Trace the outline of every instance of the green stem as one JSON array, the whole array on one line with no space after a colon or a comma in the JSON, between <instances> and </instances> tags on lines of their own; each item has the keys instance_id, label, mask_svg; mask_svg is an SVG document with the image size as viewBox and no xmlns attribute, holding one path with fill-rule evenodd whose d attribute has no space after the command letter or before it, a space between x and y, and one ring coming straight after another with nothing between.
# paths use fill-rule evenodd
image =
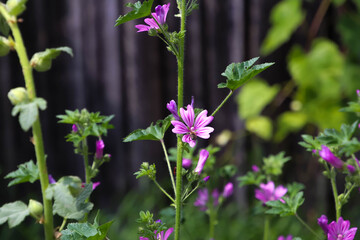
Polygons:
<instances>
[{"instance_id":1,"label":"green stem","mask_svg":"<svg viewBox=\"0 0 360 240\"><path fill-rule=\"evenodd\" d=\"M175 195L176 193L176 188L174 178L171 167L168 155L165 144L163 140L163 139L160 140L164 153L168 168L172 184L174 192Z\"/></svg>"},{"instance_id":2,"label":"green stem","mask_svg":"<svg viewBox=\"0 0 360 240\"><path fill-rule=\"evenodd\" d=\"M161 32L162 32L165 37L165 39L164 39L157 34L157 36L161 38L173 51L176 57L177 56L178 58L179 54L178 56L179 53L176 47L173 43L173 41L172 43L168 34L164 29L163 27L152 14L150 15L159 27Z\"/></svg>"},{"instance_id":3,"label":"green stem","mask_svg":"<svg viewBox=\"0 0 360 240\"><path fill-rule=\"evenodd\" d=\"M183 197L183 201L184 201L190 196L191 196L192 193L197 190L200 185L200 182L198 182L197 186L188 194Z\"/></svg>"},{"instance_id":4,"label":"green stem","mask_svg":"<svg viewBox=\"0 0 360 240\"><path fill-rule=\"evenodd\" d=\"M46 198L46 190L49 184L48 174L47 170L45 153L40 120L38 116L32 127L32 131L34 142L35 151L39 173L43 201L44 211L44 224L45 240L53 240L54 230L53 224L52 201ZM22 36L17 23L17 19L9 14L5 8L4 5L0 4L0 12L8 23L12 32L15 42L15 49L19 58L23 73L26 87L30 101L36 99L36 93L32 70L23 41Z\"/></svg>"},{"instance_id":5,"label":"green stem","mask_svg":"<svg viewBox=\"0 0 360 240\"><path fill-rule=\"evenodd\" d=\"M217 222L217 211L214 209L213 204L212 202L209 207L210 212L209 215L209 238L211 239L215 239L215 226Z\"/></svg>"},{"instance_id":6,"label":"green stem","mask_svg":"<svg viewBox=\"0 0 360 240\"><path fill-rule=\"evenodd\" d=\"M153 180L156 185L174 204L175 202L175 200L165 191L167 190L164 190L158 182L154 179Z\"/></svg>"},{"instance_id":7,"label":"green stem","mask_svg":"<svg viewBox=\"0 0 360 240\"><path fill-rule=\"evenodd\" d=\"M231 89L229 93L221 103L211 115L212 116L214 116L227 101L232 95L234 91L232 90Z\"/></svg>"},{"instance_id":8,"label":"green stem","mask_svg":"<svg viewBox=\"0 0 360 240\"><path fill-rule=\"evenodd\" d=\"M297 213L295 215L296 217L300 222L302 224L313 234L319 239L324 239L319 235L307 224L306 223L306 222L302 220L303 219L299 217Z\"/></svg>"},{"instance_id":9,"label":"green stem","mask_svg":"<svg viewBox=\"0 0 360 240\"><path fill-rule=\"evenodd\" d=\"M331 168L330 177L331 183L334 199L335 203L336 217L336 221L338 221L338 220L341 215L341 206L338 195L336 184L336 174L334 168L334 167Z\"/></svg>"},{"instance_id":10,"label":"green stem","mask_svg":"<svg viewBox=\"0 0 360 240\"><path fill-rule=\"evenodd\" d=\"M176 183L176 196L175 194L176 200L175 205L176 209L175 224L175 240L179 240L180 238L181 211L181 207L182 203L181 199L182 183L182 165L183 145L182 140L179 135L177 138L177 160ZM185 37L180 39L179 44L179 50L177 58L178 70L178 106L179 108L183 106L183 93L184 71ZM186 1L182 0L180 4L181 4L180 8L181 22L180 31L185 32L186 16Z\"/></svg>"},{"instance_id":11,"label":"green stem","mask_svg":"<svg viewBox=\"0 0 360 240\"><path fill-rule=\"evenodd\" d=\"M89 184L91 180L90 171L88 152L88 150L87 139L85 138L82 142L82 152L84 161L85 175L85 183L88 184Z\"/></svg>"},{"instance_id":12,"label":"green stem","mask_svg":"<svg viewBox=\"0 0 360 240\"><path fill-rule=\"evenodd\" d=\"M264 227L263 240L267 240L269 239L270 225L270 221L269 216L265 216L264 225Z\"/></svg>"},{"instance_id":13,"label":"green stem","mask_svg":"<svg viewBox=\"0 0 360 240\"><path fill-rule=\"evenodd\" d=\"M61 232L65 226L67 221L67 218L64 218L62 223L59 229L59 232Z\"/></svg>"}]
</instances>

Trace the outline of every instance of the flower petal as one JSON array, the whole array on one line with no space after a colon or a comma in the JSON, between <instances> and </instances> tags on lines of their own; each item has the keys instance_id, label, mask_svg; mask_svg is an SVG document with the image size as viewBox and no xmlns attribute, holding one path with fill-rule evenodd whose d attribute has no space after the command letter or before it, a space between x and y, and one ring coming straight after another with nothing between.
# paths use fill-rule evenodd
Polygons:
<instances>
[{"instance_id":1,"label":"flower petal","mask_svg":"<svg viewBox=\"0 0 360 240\"><path fill-rule=\"evenodd\" d=\"M164 240L167 240L170 235L171 235L174 230L174 228L169 228L166 232L164 238Z\"/></svg>"},{"instance_id":2,"label":"flower petal","mask_svg":"<svg viewBox=\"0 0 360 240\"><path fill-rule=\"evenodd\" d=\"M214 117L212 116L207 117L207 110L203 110L197 117L195 121L194 127L196 128L194 129L200 128L206 126L212 121Z\"/></svg>"},{"instance_id":3,"label":"flower petal","mask_svg":"<svg viewBox=\"0 0 360 240\"><path fill-rule=\"evenodd\" d=\"M185 134L189 132L189 131L186 125L183 123L179 121L173 120L175 121L171 121L171 124L175 127L172 130L173 133L180 134Z\"/></svg>"},{"instance_id":4,"label":"flower petal","mask_svg":"<svg viewBox=\"0 0 360 240\"><path fill-rule=\"evenodd\" d=\"M151 18L147 18L143 20L145 21L144 22L148 24L150 27L150 28L159 29L159 27L155 21L155 20Z\"/></svg>"},{"instance_id":5,"label":"flower petal","mask_svg":"<svg viewBox=\"0 0 360 240\"><path fill-rule=\"evenodd\" d=\"M203 127L199 129L196 132L196 136L200 137L201 138L206 139L210 138L210 133L214 131L214 128L210 127Z\"/></svg>"},{"instance_id":6,"label":"flower petal","mask_svg":"<svg viewBox=\"0 0 360 240\"><path fill-rule=\"evenodd\" d=\"M187 126L191 128L193 126L194 120L194 111L191 105L188 105L187 108L187 110L184 110L184 108L180 108L180 111L181 117Z\"/></svg>"},{"instance_id":7,"label":"flower petal","mask_svg":"<svg viewBox=\"0 0 360 240\"><path fill-rule=\"evenodd\" d=\"M149 31L150 30L150 26L142 24L138 24L140 25L135 25L135 27L139 29L138 30L137 32L142 32Z\"/></svg>"}]
</instances>

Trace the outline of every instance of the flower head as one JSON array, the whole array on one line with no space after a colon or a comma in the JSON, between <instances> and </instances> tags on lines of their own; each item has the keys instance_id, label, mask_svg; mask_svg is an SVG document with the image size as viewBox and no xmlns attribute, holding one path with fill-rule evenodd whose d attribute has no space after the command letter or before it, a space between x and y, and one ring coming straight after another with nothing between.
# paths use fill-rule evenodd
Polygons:
<instances>
[{"instance_id":1,"label":"flower head","mask_svg":"<svg viewBox=\"0 0 360 240\"><path fill-rule=\"evenodd\" d=\"M196 138L199 137L204 139L208 139L210 137L210 133L214 131L214 128L210 127L205 127L213 121L213 116L207 116L207 110L203 110L195 119L195 115L194 110L192 105L188 105L186 111L184 108L180 108L180 112L181 118L183 122L178 120L170 121L174 127L172 130L173 133L180 134L184 134L182 141L188 143L189 143L190 147L194 147L196 144Z\"/></svg>"},{"instance_id":2,"label":"flower head","mask_svg":"<svg viewBox=\"0 0 360 240\"><path fill-rule=\"evenodd\" d=\"M325 215L321 215L321 217L317 219L318 224L323 230L326 236L328 232L328 219Z\"/></svg>"},{"instance_id":3,"label":"flower head","mask_svg":"<svg viewBox=\"0 0 360 240\"><path fill-rule=\"evenodd\" d=\"M280 198L282 197L286 194L287 190L287 188L286 188L281 185L275 188L275 186L274 182L270 181L266 184L260 184L260 189L256 189L255 192L255 196L256 198L264 203L265 203L268 201L275 201L277 200L284 201Z\"/></svg>"},{"instance_id":4,"label":"flower head","mask_svg":"<svg viewBox=\"0 0 360 240\"><path fill-rule=\"evenodd\" d=\"M175 120L180 121L180 119L178 113L177 105L175 101L173 100L171 100L166 106L167 108L171 113L175 119Z\"/></svg>"},{"instance_id":5,"label":"flower head","mask_svg":"<svg viewBox=\"0 0 360 240\"><path fill-rule=\"evenodd\" d=\"M188 169L192 166L192 162L191 159L185 159L185 157L182 161L182 167L186 169Z\"/></svg>"},{"instance_id":6,"label":"flower head","mask_svg":"<svg viewBox=\"0 0 360 240\"><path fill-rule=\"evenodd\" d=\"M328 227L328 232L327 234L328 240L353 240L355 236L357 229L358 228L353 228L349 229L350 227L350 221L346 220L342 220L344 219L341 217L340 217L337 222L334 221L329 224Z\"/></svg>"},{"instance_id":7,"label":"flower head","mask_svg":"<svg viewBox=\"0 0 360 240\"><path fill-rule=\"evenodd\" d=\"M322 158L330 164L336 168L342 168L344 163L344 162L335 156L330 150L327 146L323 145L322 144L322 148L319 152L320 157Z\"/></svg>"},{"instance_id":8,"label":"flower head","mask_svg":"<svg viewBox=\"0 0 360 240\"><path fill-rule=\"evenodd\" d=\"M152 15L156 20L156 21L152 18L147 18L143 21L148 25L141 24L137 25L134 26L139 29L138 30L137 32L143 32L148 31L151 29L158 29L160 28L158 24L162 25L166 23L166 18L170 7L170 3L162 5L158 5L155 9L155 13L152 13Z\"/></svg>"},{"instance_id":9,"label":"flower head","mask_svg":"<svg viewBox=\"0 0 360 240\"><path fill-rule=\"evenodd\" d=\"M105 144L104 144L103 140L99 139L101 140L97 140L96 143L96 157L97 159L101 159L103 156L103 149L105 148Z\"/></svg>"},{"instance_id":10,"label":"flower head","mask_svg":"<svg viewBox=\"0 0 360 240\"><path fill-rule=\"evenodd\" d=\"M281 236L279 236L277 240L292 240L293 239L292 235L288 235L287 237Z\"/></svg>"},{"instance_id":11,"label":"flower head","mask_svg":"<svg viewBox=\"0 0 360 240\"><path fill-rule=\"evenodd\" d=\"M206 149L202 149L200 152L200 154L198 162L196 167L194 171L195 172L199 175L200 175L202 171L207 159L208 159L209 155L209 153Z\"/></svg>"},{"instance_id":12,"label":"flower head","mask_svg":"<svg viewBox=\"0 0 360 240\"><path fill-rule=\"evenodd\" d=\"M223 191L222 195L226 198L230 197L233 193L233 183L230 182L226 184Z\"/></svg>"}]
</instances>

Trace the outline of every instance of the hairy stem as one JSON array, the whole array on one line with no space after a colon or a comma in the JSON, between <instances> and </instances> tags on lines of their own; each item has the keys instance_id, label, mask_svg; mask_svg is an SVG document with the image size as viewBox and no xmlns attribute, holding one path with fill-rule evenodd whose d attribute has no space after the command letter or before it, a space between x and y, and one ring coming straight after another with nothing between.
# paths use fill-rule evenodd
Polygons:
<instances>
[{"instance_id":1,"label":"hairy stem","mask_svg":"<svg viewBox=\"0 0 360 240\"><path fill-rule=\"evenodd\" d=\"M38 169L39 169L39 174L43 201L44 211L44 224L45 240L53 240L53 231L54 229L53 224L52 201L45 197L46 190L49 184L48 173L46 164L46 160L40 120L38 116L32 127L32 132L34 141L34 145ZM9 14L3 5L0 4L0 14L5 18L9 25L13 35L15 42L15 49L19 58L23 73L26 87L30 101L36 99L36 93L32 70L23 41L22 36L17 23L17 19Z\"/></svg>"},{"instance_id":2,"label":"hairy stem","mask_svg":"<svg viewBox=\"0 0 360 240\"><path fill-rule=\"evenodd\" d=\"M153 180L156 185L173 203L175 203L175 200L164 190L158 182L154 179L155 180Z\"/></svg>"}]
</instances>

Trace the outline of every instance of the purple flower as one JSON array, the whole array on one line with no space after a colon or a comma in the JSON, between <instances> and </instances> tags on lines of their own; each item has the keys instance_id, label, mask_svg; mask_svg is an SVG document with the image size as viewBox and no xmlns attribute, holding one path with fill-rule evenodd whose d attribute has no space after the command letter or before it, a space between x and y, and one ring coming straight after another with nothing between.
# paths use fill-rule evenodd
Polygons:
<instances>
[{"instance_id":1,"label":"purple flower","mask_svg":"<svg viewBox=\"0 0 360 240\"><path fill-rule=\"evenodd\" d=\"M344 221L342 217L340 217L337 222L334 221L329 224L328 227L328 235L327 233L328 240L353 240L355 236L357 229L358 228L353 228L349 229L350 225L350 221L346 220Z\"/></svg>"},{"instance_id":2,"label":"purple flower","mask_svg":"<svg viewBox=\"0 0 360 240\"><path fill-rule=\"evenodd\" d=\"M76 125L77 124L73 124L72 126L72 130L75 134L78 130L78 129Z\"/></svg>"},{"instance_id":3,"label":"purple flower","mask_svg":"<svg viewBox=\"0 0 360 240\"><path fill-rule=\"evenodd\" d=\"M192 166L192 162L191 159L185 159L185 157L182 161L182 167L186 169L188 169Z\"/></svg>"},{"instance_id":4,"label":"purple flower","mask_svg":"<svg viewBox=\"0 0 360 240\"><path fill-rule=\"evenodd\" d=\"M287 237L281 236L278 237L278 240L292 240L293 239L292 235L288 235Z\"/></svg>"},{"instance_id":5,"label":"purple flower","mask_svg":"<svg viewBox=\"0 0 360 240\"><path fill-rule=\"evenodd\" d=\"M137 25L134 26L139 29L138 30L137 32L141 32L148 31L151 29L159 29L159 25L156 23L158 23L162 25L166 23L166 19L168 11L169 11L170 3L162 5L158 5L155 9L155 13L152 13L152 15L156 20L156 21L152 18L147 18L143 21L148 25L141 24Z\"/></svg>"},{"instance_id":6,"label":"purple flower","mask_svg":"<svg viewBox=\"0 0 360 240\"><path fill-rule=\"evenodd\" d=\"M322 145L322 149L319 152L320 157L322 158L330 164L336 168L342 168L344 163L332 153L328 147L324 145Z\"/></svg>"},{"instance_id":7,"label":"purple flower","mask_svg":"<svg viewBox=\"0 0 360 240\"><path fill-rule=\"evenodd\" d=\"M163 222L162 223L161 219L159 219L154 222L162 224Z\"/></svg>"},{"instance_id":8,"label":"purple flower","mask_svg":"<svg viewBox=\"0 0 360 240\"><path fill-rule=\"evenodd\" d=\"M206 149L202 149L200 152L200 154L198 162L196 167L194 171L195 172L199 175L200 175L202 171L208 157L209 157L209 153Z\"/></svg>"},{"instance_id":9,"label":"purple flower","mask_svg":"<svg viewBox=\"0 0 360 240\"><path fill-rule=\"evenodd\" d=\"M208 139L210 137L210 133L214 131L214 128L210 127L205 127L213 120L213 116L207 116L207 110L203 110L195 119L195 115L193 107L189 104L186 111L184 108L180 108L180 114L183 122L175 120L171 122L174 127L172 130L173 133L180 134L184 134L182 141L188 143L189 143L190 147L194 147L196 143L196 138L199 137L204 139Z\"/></svg>"},{"instance_id":10,"label":"purple flower","mask_svg":"<svg viewBox=\"0 0 360 240\"><path fill-rule=\"evenodd\" d=\"M170 235L171 235L174 230L174 228L169 228L164 234L164 231L162 231L156 235L156 236L156 240L167 240ZM141 237L140 236L139 240L149 240L149 238ZM154 233L156 234L156 232Z\"/></svg>"},{"instance_id":11,"label":"purple flower","mask_svg":"<svg viewBox=\"0 0 360 240\"><path fill-rule=\"evenodd\" d=\"M198 196L195 202L194 201L194 206L199 207L199 208L201 211L205 211L207 210L207 206L206 205L208 201L209 196L208 195L208 191L205 187L205 189L199 189L198 194Z\"/></svg>"},{"instance_id":12,"label":"purple flower","mask_svg":"<svg viewBox=\"0 0 360 240\"><path fill-rule=\"evenodd\" d=\"M212 191L213 205L216 206L219 204L219 198L220 194L218 190L219 189L215 189Z\"/></svg>"},{"instance_id":13,"label":"purple flower","mask_svg":"<svg viewBox=\"0 0 360 240\"><path fill-rule=\"evenodd\" d=\"M51 184L55 184L56 182L56 181L52 176L51 174L48 175L49 183Z\"/></svg>"},{"instance_id":14,"label":"purple flower","mask_svg":"<svg viewBox=\"0 0 360 240\"><path fill-rule=\"evenodd\" d=\"M104 142L102 141L104 140L99 139L101 140L97 140L96 143L96 157L97 159L101 159L103 156L103 150L105 146Z\"/></svg>"},{"instance_id":15,"label":"purple flower","mask_svg":"<svg viewBox=\"0 0 360 240\"><path fill-rule=\"evenodd\" d=\"M207 176L203 178L203 181L206 182L210 179L210 176Z\"/></svg>"},{"instance_id":16,"label":"purple flower","mask_svg":"<svg viewBox=\"0 0 360 240\"><path fill-rule=\"evenodd\" d=\"M230 182L226 184L224 188L223 193L222 192L223 197L227 198L231 196L233 193L233 183Z\"/></svg>"},{"instance_id":17,"label":"purple flower","mask_svg":"<svg viewBox=\"0 0 360 240\"><path fill-rule=\"evenodd\" d=\"M356 92L358 96L359 98L360 96L360 90L358 89L357 88Z\"/></svg>"},{"instance_id":18,"label":"purple flower","mask_svg":"<svg viewBox=\"0 0 360 240\"><path fill-rule=\"evenodd\" d=\"M351 165L347 165L347 169L348 169L350 173L354 173L356 170L356 168L355 167Z\"/></svg>"},{"instance_id":19,"label":"purple flower","mask_svg":"<svg viewBox=\"0 0 360 240\"><path fill-rule=\"evenodd\" d=\"M255 172L259 172L260 170L258 166L256 165L252 165L252 171Z\"/></svg>"},{"instance_id":20,"label":"purple flower","mask_svg":"<svg viewBox=\"0 0 360 240\"><path fill-rule=\"evenodd\" d=\"M325 215L321 215L321 217L317 219L318 224L323 230L326 236L328 233L328 219Z\"/></svg>"},{"instance_id":21,"label":"purple flower","mask_svg":"<svg viewBox=\"0 0 360 240\"><path fill-rule=\"evenodd\" d=\"M268 201L274 201L279 200L283 202L285 202L280 198L282 197L286 194L287 190L287 188L286 188L281 185L275 188L275 185L273 181L270 181L266 184L261 183L260 185L260 189L255 189L255 196L256 198L264 203L265 203Z\"/></svg>"},{"instance_id":22,"label":"purple flower","mask_svg":"<svg viewBox=\"0 0 360 240\"><path fill-rule=\"evenodd\" d=\"M180 119L178 113L177 105L175 101L173 100L171 100L169 104L168 102L166 106L167 108L171 113L175 119L175 120L180 121Z\"/></svg>"}]
</instances>

